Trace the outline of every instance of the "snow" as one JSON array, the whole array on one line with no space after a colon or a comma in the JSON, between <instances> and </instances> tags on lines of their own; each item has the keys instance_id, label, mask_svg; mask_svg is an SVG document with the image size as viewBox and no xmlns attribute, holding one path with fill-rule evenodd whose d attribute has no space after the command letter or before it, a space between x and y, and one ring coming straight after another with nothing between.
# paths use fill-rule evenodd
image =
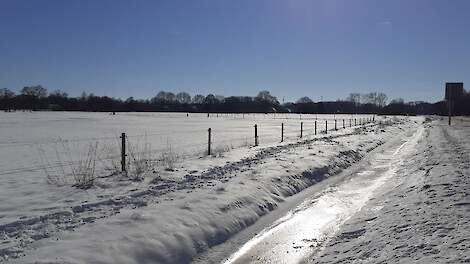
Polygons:
<instances>
[{"instance_id":1,"label":"snow","mask_svg":"<svg viewBox=\"0 0 470 264\"><path fill-rule=\"evenodd\" d=\"M305 201L245 244L225 262L226 264L237 263L299 263L318 249L319 245L337 232L346 221L355 214L373 197L375 192L387 183L389 179L396 176L396 171L403 159L413 150L425 130L421 127L409 138L394 141L393 144L387 144L387 148L368 159L367 166L356 173L349 176L348 179L333 187L328 188L324 192Z\"/></svg>"},{"instance_id":2,"label":"snow","mask_svg":"<svg viewBox=\"0 0 470 264\"><path fill-rule=\"evenodd\" d=\"M144 181L131 181L120 175L100 178L91 189L83 190L67 185L57 186L46 183L44 175L35 170L12 174L4 173L1 178L0 232L3 236L0 253L4 261L21 262L50 261L60 263L184 263L212 247L222 243L278 207L285 199L324 179L336 174L359 160L369 152L390 139L417 126L419 122L405 118L396 119L393 126L370 124L364 127L349 128L313 136L311 125L315 116L302 116L306 136L300 141L294 128L301 122L296 115L271 118L264 115L218 117L208 120L206 116L190 114L189 120L185 114L120 114L113 116L101 113L6 113L1 118L2 131L2 172L9 172L14 168L38 163L35 147L37 143L51 143L60 135L81 143L75 152L92 138L115 140L112 134L123 127L128 135L158 134L156 141L164 135L175 139L174 152L186 152L172 170L160 170L148 174ZM256 122L260 127L260 147L243 146L211 157L188 151L185 145L204 142L208 125L216 131L226 131L223 140L238 141L241 129L249 135L253 133L252 126ZM291 136L285 143L278 143L280 136L279 122L290 124L286 130ZM269 141L267 135L268 131L273 140ZM199 136L194 130L203 131Z\"/></svg>"},{"instance_id":3,"label":"snow","mask_svg":"<svg viewBox=\"0 0 470 264\"><path fill-rule=\"evenodd\" d=\"M57 163L76 162L78 156L86 153L88 145L98 142L102 161L98 161L98 166L104 167L102 163L110 163L107 148L112 148L113 161L119 165L119 137L122 132L126 132L131 144L141 144L148 137L153 158L158 160L160 153L168 152L168 144L179 160L202 157L207 148L207 128L212 127L212 148L215 152L236 147L253 145L254 123L258 124L260 146L264 146L279 142L280 138L280 123L285 122L285 141L296 140L299 133L301 118L304 123L304 135L312 135L315 115L275 115L253 114L220 116L207 118L206 114L190 114L188 118L185 113L118 113L114 116L107 113L55 112L38 112L28 113L22 112L6 113L0 112L0 185L3 189L0 193L0 223L10 222L22 218L40 215L76 201L93 201L102 197L94 197L95 193L72 189L57 188L47 183L43 170L44 164L61 173ZM139 183L126 183L121 186L114 185L100 194L105 196L114 195L115 191L122 192L141 187ZM318 132L324 128L324 120L332 121L333 116L319 115ZM336 116L336 118L365 118L370 116L348 116ZM48 162L41 161L40 151L44 151ZM99 172L102 177L110 172ZM67 159L68 149L72 158ZM55 155L58 149L61 155ZM65 140L67 147L62 147ZM103 185L110 185L107 180ZM61 156L60 162L56 156Z\"/></svg>"},{"instance_id":4,"label":"snow","mask_svg":"<svg viewBox=\"0 0 470 264\"><path fill-rule=\"evenodd\" d=\"M449 128L444 121L437 120L427 124L423 139L398 169L397 173L386 190L379 195L350 220L342 229L339 235L334 237L325 245L323 250L307 259L312 263L340 263L356 261L378 263L465 263L470 261L469 248L470 229L468 229L470 216L469 206L470 144L470 122L456 122ZM353 234L348 237L343 234Z\"/></svg>"}]
</instances>

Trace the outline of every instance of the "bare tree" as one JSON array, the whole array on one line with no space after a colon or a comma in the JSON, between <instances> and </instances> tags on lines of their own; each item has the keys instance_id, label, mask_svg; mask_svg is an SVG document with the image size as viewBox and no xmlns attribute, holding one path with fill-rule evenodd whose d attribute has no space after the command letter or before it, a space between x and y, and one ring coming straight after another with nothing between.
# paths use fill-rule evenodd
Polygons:
<instances>
[{"instance_id":1,"label":"bare tree","mask_svg":"<svg viewBox=\"0 0 470 264\"><path fill-rule=\"evenodd\" d=\"M0 99L6 99L13 98L15 95L15 93L7 88L4 88L0 89Z\"/></svg>"},{"instance_id":2,"label":"bare tree","mask_svg":"<svg viewBox=\"0 0 470 264\"><path fill-rule=\"evenodd\" d=\"M176 94L176 99L179 103L184 104L189 104L191 101L191 97L188 93L184 92L179 92L181 93Z\"/></svg>"},{"instance_id":3,"label":"bare tree","mask_svg":"<svg viewBox=\"0 0 470 264\"><path fill-rule=\"evenodd\" d=\"M39 85L35 86L27 86L25 87L21 90L21 94L28 96L39 98L42 98L47 96L47 89L41 86L42 85Z\"/></svg>"},{"instance_id":4,"label":"bare tree","mask_svg":"<svg viewBox=\"0 0 470 264\"><path fill-rule=\"evenodd\" d=\"M269 91L265 90L264 91L260 91L256 97L255 96L255 100L263 102L267 102L273 104L279 104L279 102L276 97L271 95Z\"/></svg>"},{"instance_id":5,"label":"bare tree","mask_svg":"<svg viewBox=\"0 0 470 264\"><path fill-rule=\"evenodd\" d=\"M51 94L50 92L50 96L63 98L67 98L68 96L69 95L65 92L60 90L57 90L53 91Z\"/></svg>"},{"instance_id":6,"label":"bare tree","mask_svg":"<svg viewBox=\"0 0 470 264\"><path fill-rule=\"evenodd\" d=\"M360 104L361 100L361 95L358 93L350 93L346 99L346 101L352 102L356 104Z\"/></svg>"},{"instance_id":7,"label":"bare tree","mask_svg":"<svg viewBox=\"0 0 470 264\"><path fill-rule=\"evenodd\" d=\"M387 102L387 95L384 93L378 93L377 98L377 105L380 107L385 107L385 106Z\"/></svg>"},{"instance_id":8,"label":"bare tree","mask_svg":"<svg viewBox=\"0 0 470 264\"><path fill-rule=\"evenodd\" d=\"M216 97L212 94L210 94L206 96L204 100L204 104L214 104L218 103L218 101Z\"/></svg>"},{"instance_id":9,"label":"bare tree","mask_svg":"<svg viewBox=\"0 0 470 264\"><path fill-rule=\"evenodd\" d=\"M306 97L302 97L300 98L295 102L298 104L309 103L313 103L313 99L312 101L309 97L304 96Z\"/></svg>"},{"instance_id":10,"label":"bare tree","mask_svg":"<svg viewBox=\"0 0 470 264\"><path fill-rule=\"evenodd\" d=\"M202 94L198 94L194 96L192 100L192 103L197 104L203 104L205 99L205 96L201 95Z\"/></svg>"}]
</instances>

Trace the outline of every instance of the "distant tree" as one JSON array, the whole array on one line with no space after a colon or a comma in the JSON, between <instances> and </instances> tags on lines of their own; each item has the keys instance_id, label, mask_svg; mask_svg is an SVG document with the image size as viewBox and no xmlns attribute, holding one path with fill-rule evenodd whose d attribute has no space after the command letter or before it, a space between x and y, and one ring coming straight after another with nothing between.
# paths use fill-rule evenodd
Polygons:
<instances>
[{"instance_id":1,"label":"distant tree","mask_svg":"<svg viewBox=\"0 0 470 264\"><path fill-rule=\"evenodd\" d=\"M191 103L191 97L188 93L184 92L179 92L181 93L176 94L176 99L179 103L183 104L187 104Z\"/></svg>"},{"instance_id":2,"label":"distant tree","mask_svg":"<svg viewBox=\"0 0 470 264\"><path fill-rule=\"evenodd\" d=\"M225 99L225 97L221 95L215 95L216 100L217 98L218 103L223 103Z\"/></svg>"},{"instance_id":3,"label":"distant tree","mask_svg":"<svg viewBox=\"0 0 470 264\"><path fill-rule=\"evenodd\" d=\"M218 101L216 97L212 94L210 94L206 96L204 100L204 104L214 104L218 103Z\"/></svg>"},{"instance_id":4,"label":"distant tree","mask_svg":"<svg viewBox=\"0 0 470 264\"><path fill-rule=\"evenodd\" d=\"M174 93L170 92L161 91L155 96L157 97L152 98L153 103L154 102L161 103L172 103L176 102L176 96Z\"/></svg>"},{"instance_id":5,"label":"distant tree","mask_svg":"<svg viewBox=\"0 0 470 264\"><path fill-rule=\"evenodd\" d=\"M176 95L174 93L170 92L169 92L167 93L166 94L166 102L173 103L177 101L176 99Z\"/></svg>"},{"instance_id":6,"label":"distant tree","mask_svg":"<svg viewBox=\"0 0 470 264\"><path fill-rule=\"evenodd\" d=\"M361 103L366 104L376 104L377 94L376 92L373 92L369 93L361 95Z\"/></svg>"},{"instance_id":7,"label":"distant tree","mask_svg":"<svg viewBox=\"0 0 470 264\"><path fill-rule=\"evenodd\" d=\"M49 96L61 98L67 98L68 96L69 95L65 92L60 90L57 90L53 91L53 92L49 94Z\"/></svg>"},{"instance_id":8,"label":"distant tree","mask_svg":"<svg viewBox=\"0 0 470 264\"><path fill-rule=\"evenodd\" d=\"M22 95L29 96L37 98L42 98L47 96L47 89L41 86L42 85L39 85L35 86L27 86L22 89L21 92Z\"/></svg>"},{"instance_id":9,"label":"distant tree","mask_svg":"<svg viewBox=\"0 0 470 264\"><path fill-rule=\"evenodd\" d=\"M271 95L269 91L265 90L264 91L260 91L256 97L255 98L256 101L262 102L266 102L272 104L279 105L279 102L276 97Z\"/></svg>"},{"instance_id":10,"label":"distant tree","mask_svg":"<svg viewBox=\"0 0 470 264\"><path fill-rule=\"evenodd\" d=\"M15 93L7 88L4 88L0 89L0 99L9 99L14 97L15 95Z\"/></svg>"},{"instance_id":11,"label":"distant tree","mask_svg":"<svg viewBox=\"0 0 470 264\"><path fill-rule=\"evenodd\" d=\"M313 101L308 97L303 97L299 98L296 102L298 104L313 103Z\"/></svg>"},{"instance_id":12,"label":"distant tree","mask_svg":"<svg viewBox=\"0 0 470 264\"><path fill-rule=\"evenodd\" d=\"M387 95L383 93L378 93L377 96L377 100L376 104L380 107L384 107L386 105L387 101Z\"/></svg>"},{"instance_id":13,"label":"distant tree","mask_svg":"<svg viewBox=\"0 0 470 264\"><path fill-rule=\"evenodd\" d=\"M201 95L202 94L198 94L194 96L192 100L192 103L197 104L203 104L205 99L205 96Z\"/></svg>"},{"instance_id":14,"label":"distant tree","mask_svg":"<svg viewBox=\"0 0 470 264\"><path fill-rule=\"evenodd\" d=\"M391 100L390 104L404 104L404 99L402 98L398 98Z\"/></svg>"},{"instance_id":15,"label":"distant tree","mask_svg":"<svg viewBox=\"0 0 470 264\"><path fill-rule=\"evenodd\" d=\"M240 102L245 103L252 103L253 101L253 97L247 96L243 96L239 97Z\"/></svg>"},{"instance_id":16,"label":"distant tree","mask_svg":"<svg viewBox=\"0 0 470 264\"><path fill-rule=\"evenodd\" d=\"M346 99L346 101L352 102L357 105L360 104L361 100L361 95L358 93L350 93Z\"/></svg>"}]
</instances>

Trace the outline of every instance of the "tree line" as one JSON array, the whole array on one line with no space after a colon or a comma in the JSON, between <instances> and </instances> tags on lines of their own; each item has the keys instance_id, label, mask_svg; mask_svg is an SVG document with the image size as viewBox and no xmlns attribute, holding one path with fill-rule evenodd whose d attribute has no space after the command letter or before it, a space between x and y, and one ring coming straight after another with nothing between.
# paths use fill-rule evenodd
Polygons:
<instances>
[{"instance_id":1,"label":"tree line","mask_svg":"<svg viewBox=\"0 0 470 264\"><path fill-rule=\"evenodd\" d=\"M277 98L268 91L261 91L255 96L231 96L227 97L212 94L204 95L199 94L192 96L185 92L176 93L161 91L149 99L137 99L130 97L124 100L110 97L84 93L79 97L69 97L67 93L57 90L49 93L47 89L40 85L23 87L18 95L8 88L0 89L0 110L10 111L19 110L82 111L111 112L153 112L204 112L239 113L270 113L274 112L289 113L313 113L326 114L330 113L359 114L406 114L410 115L423 114L436 114L445 115L447 111L445 102L438 102L433 104L424 102L413 102L405 103L403 99L393 99L387 105L387 96L383 93L374 92L365 94L351 93L346 98L328 102L315 102L308 97L301 97L296 102L280 103ZM470 94L466 93L463 98L456 101L454 109L455 113L469 115L470 111L466 106L470 101Z\"/></svg>"}]
</instances>

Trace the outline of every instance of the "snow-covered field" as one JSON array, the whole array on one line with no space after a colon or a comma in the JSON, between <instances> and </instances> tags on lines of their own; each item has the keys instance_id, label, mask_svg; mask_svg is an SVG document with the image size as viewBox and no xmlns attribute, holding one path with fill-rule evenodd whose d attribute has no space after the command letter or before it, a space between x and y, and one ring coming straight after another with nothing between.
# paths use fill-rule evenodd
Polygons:
<instances>
[{"instance_id":1,"label":"snow-covered field","mask_svg":"<svg viewBox=\"0 0 470 264\"><path fill-rule=\"evenodd\" d=\"M113 116L107 113L55 112L40 112L26 113L22 112L6 113L0 112L0 185L2 189L0 193L0 223L4 223L54 210L63 205L80 200L94 200L100 197L90 197L90 192L83 196L83 191L73 188L69 189L55 186L47 183L44 168L53 176L59 175L59 183L73 184L73 180L68 177L61 178L63 174L69 174L70 166L61 164L77 163L84 158L90 145L97 144L96 175L104 177L120 170L120 134L126 132L128 139L128 148L136 147L135 152L142 152L152 160L165 159L177 163L184 160L203 157L207 147L207 129L212 128L212 153L219 154L235 148L242 147L246 149L254 144L254 124L258 124L259 143L261 147L280 142L281 123L285 123L285 141L297 140L300 133L300 122L304 122L304 136L309 137L314 133L314 123L317 118L317 133L325 129L325 120L330 121L330 129L334 129L334 116L322 115L287 115L283 114L271 115L257 114L233 115L213 114L208 119L206 114L190 114L188 118L185 113L119 113ZM346 119L346 126L349 119L353 119L370 118L370 116L337 116L339 128L339 120ZM137 182L121 186L106 186L117 188L140 188ZM109 185L111 181L105 180L101 184ZM152 180L155 175L150 175L145 180ZM102 191L99 195L105 195L107 191Z\"/></svg>"},{"instance_id":2,"label":"snow-covered field","mask_svg":"<svg viewBox=\"0 0 470 264\"><path fill-rule=\"evenodd\" d=\"M404 137L420 127L422 118L388 118L389 123L383 121L354 127L354 118L371 118L367 116L263 115L221 115L208 117L200 114L136 113L120 113L113 115L102 113L39 113L0 113L0 164L0 234L3 238L0 248L0 260L18 262L50 261L60 263L186 263L228 240L236 234L257 222L261 217L276 209L293 195L336 174L357 162L369 152L394 138ZM131 146L152 145L147 149L143 147L137 150L150 150L152 161L140 180L110 170L111 165L105 163L116 155L118 135L126 131ZM62 181L50 184L42 169L61 174L62 168L67 169L69 160L76 161L92 142L98 142L95 174L98 178L89 189L74 188L65 174ZM204 154L207 143L207 130L212 127L214 156L209 157ZM254 124L258 125L260 146L254 148ZM285 142L280 143L280 123L285 123ZM304 123L304 137L299 140L300 122ZM323 134L325 118L329 123L329 134ZM313 126L316 119L318 135L314 136ZM339 130L334 132L334 118ZM346 129L341 127L344 118Z\"/></svg>"}]
</instances>

